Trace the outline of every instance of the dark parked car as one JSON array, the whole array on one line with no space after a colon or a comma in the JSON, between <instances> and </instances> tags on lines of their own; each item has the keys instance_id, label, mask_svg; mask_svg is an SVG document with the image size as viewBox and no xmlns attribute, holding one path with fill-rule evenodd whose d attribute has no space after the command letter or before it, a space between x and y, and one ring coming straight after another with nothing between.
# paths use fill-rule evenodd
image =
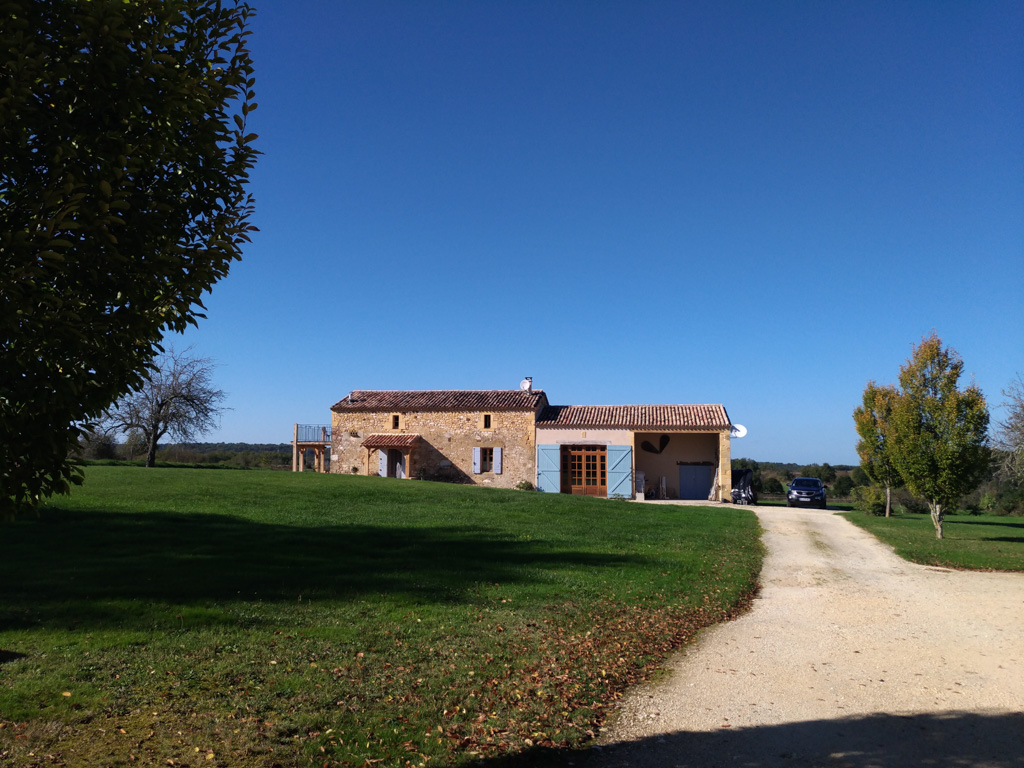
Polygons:
<instances>
[{"instance_id":1,"label":"dark parked car","mask_svg":"<svg viewBox=\"0 0 1024 768\"><path fill-rule=\"evenodd\" d=\"M820 479L816 478L797 477L790 484L787 496L787 506L817 506L822 509L826 509L827 497L826 490Z\"/></svg>"}]
</instances>

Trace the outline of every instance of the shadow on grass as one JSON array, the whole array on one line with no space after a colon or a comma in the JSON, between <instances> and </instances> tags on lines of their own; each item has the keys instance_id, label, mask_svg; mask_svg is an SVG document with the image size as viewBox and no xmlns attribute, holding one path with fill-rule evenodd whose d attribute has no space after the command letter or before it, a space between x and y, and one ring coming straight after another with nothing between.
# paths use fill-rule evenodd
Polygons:
<instances>
[{"instance_id":1,"label":"shadow on grass","mask_svg":"<svg viewBox=\"0 0 1024 768\"><path fill-rule=\"evenodd\" d=\"M951 767L1020 768L1024 763L1024 715L1019 713L989 714L949 712L906 716L885 714L736 729L721 729L711 732L677 732L642 739L602 749L580 750L549 750L536 748L517 756L480 761L485 768L549 768L572 765L581 768L721 768L736 766L747 768L808 768L812 766L833 766L845 768L880 768Z\"/></svg>"},{"instance_id":2,"label":"shadow on grass","mask_svg":"<svg viewBox=\"0 0 1024 768\"><path fill-rule=\"evenodd\" d=\"M479 584L517 583L537 579L536 569L621 567L643 558L554 550L543 542L495 537L490 530L466 526L413 528L358 525L307 527L256 523L231 516L161 512L110 515L50 509L37 518L6 526L0 541L0 629L46 625L78 627L153 626L145 611L154 609L166 620L166 611L150 604L207 605L231 601L264 602L353 598L384 594L413 602L459 603ZM216 608L191 614L203 624L230 620Z\"/></svg>"},{"instance_id":3,"label":"shadow on grass","mask_svg":"<svg viewBox=\"0 0 1024 768\"><path fill-rule=\"evenodd\" d=\"M946 524L963 525L969 525L990 526L1016 528L1024 528L1024 522L997 522L987 521L965 520L954 518L946 518Z\"/></svg>"},{"instance_id":4,"label":"shadow on grass","mask_svg":"<svg viewBox=\"0 0 1024 768\"><path fill-rule=\"evenodd\" d=\"M980 540L983 541L1012 543L1019 544L1024 543L1024 537L1009 536L1011 537L986 537Z\"/></svg>"}]
</instances>

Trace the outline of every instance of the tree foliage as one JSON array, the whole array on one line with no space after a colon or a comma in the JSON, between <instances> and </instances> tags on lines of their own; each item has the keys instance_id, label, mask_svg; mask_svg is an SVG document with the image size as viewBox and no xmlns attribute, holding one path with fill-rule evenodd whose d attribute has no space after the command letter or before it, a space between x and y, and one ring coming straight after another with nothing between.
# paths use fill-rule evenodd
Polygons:
<instances>
[{"instance_id":1,"label":"tree foliage","mask_svg":"<svg viewBox=\"0 0 1024 768\"><path fill-rule=\"evenodd\" d=\"M117 446L112 435L99 432L93 432L83 436L80 442L80 454L83 458L93 460L112 460L117 458Z\"/></svg>"},{"instance_id":2,"label":"tree foliage","mask_svg":"<svg viewBox=\"0 0 1024 768\"><path fill-rule=\"evenodd\" d=\"M842 475L837 477L833 486L832 491L836 497L847 497L852 493L854 486L853 480L848 475Z\"/></svg>"},{"instance_id":3,"label":"tree foliage","mask_svg":"<svg viewBox=\"0 0 1024 768\"><path fill-rule=\"evenodd\" d=\"M121 433L136 431L142 436L146 451L146 467L154 467L159 440L168 435L180 441L190 441L216 426L217 418L223 409L219 406L225 393L213 387L211 377L214 366L210 358L198 358L188 355L189 350L179 353L172 349L159 357L154 368L141 388L119 399L104 417L104 422L108 429Z\"/></svg>"},{"instance_id":4,"label":"tree foliage","mask_svg":"<svg viewBox=\"0 0 1024 768\"><path fill-rule=\"evenodd\" d=\"M816 464L806 465L800 468L799 472L799 476L817 478L827 485L833 482L837 476L835 469L829 463L825 463L820 465Z\"/></svg>"},{"instance_id":5,"label":"tree foliage","mask_svg":"<svg viewBox=\"0 0 1024 768\"><path fill-rule=\"evenodd\" d=\"M82 477L67 457L85 430L115 399L142 385L165 330L181 331L200 316L202 294L226 274L250 236L252 201L244 186L257 154L245 118L255 107L253 66L246 46L251 9L243 2L212 0L6 0L0 7L0 515L37 502L42 496L65 491Z\"/></svg>"},{"instance_id":6,"label":"tree foliage","mask_svg":"<svg viewBox=\"0 0 1024 768\"><path fill-rule=\"evenodd\" d=\"M899 390L894 399L885 431L888 451L896 468L911 492L927 500L938 539L943 537L942 526L945 509L978 485L988 469L989 453L986 445L989 417L984 396L974 383L961 390L958 385L963 371L963 363L956 351L942 346L941 340L933 333L914 348L912 356L899 371Z\"/></svg>"},{"instance_id":7,"label":"tree foliage","mask_svg":"<svg viewBox=\"0 0 1024 768\"><path fill-rule=\"evenodd\" d=\"M1017 485L1024 484L1024 379L1018 374L1017 378L1003 391L1004 399L1003 405L1006 410L1006 417L998 422L993 446L998 450L1000 475Z\"/></svg>"},{"instance_id":8,"label":"tree foliage","mask_svg":"<svg viewBox=\"0 0 1024 768\"><path fill-rule=\"evenodd\" d=\"M890 500L878 485L864 485L855 487L852 491L853 504L855 508L869 515L878 516L887 514L888 505Z\"/></svg>"},{"instance_id":9,"label":"tree foliage","mask_svg":"<svg viewBox=\"0 0 1024 768\"><path fill-rule=\"evenodd\" d=\"M855 486L862 486L870 484L871 479L860 465L852 469L850 476Z\"/></svg>"},{"instance_id":10,"label":"tree foliage","mask_svg":"<svg viewBox=\"0 0 1024 768\"><path fill-rule=\"evenodd\" d=\"M893 405L897 397L897 392L894 386L877 386L872 380L865 388L862 405L857 407L853 413L856 429L860 439L857 445L857 451L861 461L861 467L871 480L885 489L885 517L891 516L891 490L903 483L893 458L891 442L888 437L888 431Z\"/></svg>"}]
</instances>

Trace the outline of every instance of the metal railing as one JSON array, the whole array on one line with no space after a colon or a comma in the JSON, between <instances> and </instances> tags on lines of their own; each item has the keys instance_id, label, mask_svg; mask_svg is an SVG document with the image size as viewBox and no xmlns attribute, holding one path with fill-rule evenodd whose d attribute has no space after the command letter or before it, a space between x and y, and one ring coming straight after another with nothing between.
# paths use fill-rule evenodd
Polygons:
<instances>
[{"instance_id":1,"label":"metal railing","mask_svg":"<svg viewBox=\"0 0 1024 768\"><path fill-rule=\"evenodd\" d=\"M302 443L329 443L331 440L331 425L296 424L295 429L295 441Z\"/></svg>"}]
</instances>

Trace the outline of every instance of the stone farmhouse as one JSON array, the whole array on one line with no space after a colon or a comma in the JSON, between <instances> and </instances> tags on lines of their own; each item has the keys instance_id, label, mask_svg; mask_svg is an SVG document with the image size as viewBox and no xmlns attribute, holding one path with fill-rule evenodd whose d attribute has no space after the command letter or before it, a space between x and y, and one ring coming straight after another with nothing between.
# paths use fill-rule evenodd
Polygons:
<instances>
[{"instance_id":1,"label":"stone farmhouse","mask_svg":"<svg viewBox=\"0 0 1024 768\"><path fill-rule=\"evenodd\" d=\"M550 405L543 390L534 390L529 378L516 390L353 391L331 408L331 472L402 478L424 478L512 489L526 481L541 491L606 497L728 500L731 487L731 423L723 405L664 405L574 406Z\"/></svg>"}]
</instances>

